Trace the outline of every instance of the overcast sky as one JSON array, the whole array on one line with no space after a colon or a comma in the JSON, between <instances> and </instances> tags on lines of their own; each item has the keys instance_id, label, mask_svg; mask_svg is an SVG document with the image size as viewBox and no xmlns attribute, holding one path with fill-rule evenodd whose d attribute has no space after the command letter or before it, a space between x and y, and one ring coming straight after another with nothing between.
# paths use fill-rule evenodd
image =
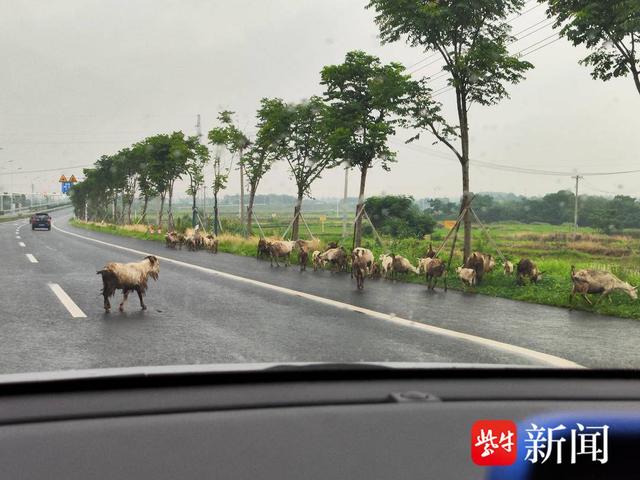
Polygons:
<instances>
[{"instance_id":1,"label":"overcast sky","mask_svg":"<svg viewBox=\"0 0 640 480\"><path fill-rule=\"evenodd\" d=\"M253 132L255 111L261 97L270 96L296 102L320 92L319 72L324 65L341 62L348 50L360 49L409 66L425 58L425 53L400 43L380 46L372 11L364 10L365 0L89 0L27 1L0 0L0 148L0 188L26 191L56 190L59 174L80 174L82 170L59 167L91 164L102 154L111 153L149 135L179 130L193 135L198 112L205 132L212 127L220 109L236 110L241 127ZM521 84L510 88L512 98L495 107L471 107L471 158L521 167L586 172L640 169L640 100L629 77L605 83L591 79L588 70L576 63L585 53L561 40L525 57L536 66ZM398 149L398 161L388 173L377 167L368 176L367 194L406 193L418 197L459 195L461 182L459 165L443 146L433 146L429 136L410 147L402 146L403 132L391 144ZM503 191L532 195L572 187L571 178L509 173L472 166L471 186L473 191ZM640 174L589 178L583 183L584 193L617 192L638 196ZM284 164L275 167L260 184L260 193L295 193ZM341 196L343 173L337 170L326 173L313 187L313 196ZM544 7L538 7L512 22L514 34L544 19ZM545 22L526 31L532 34L511 46L514 52L541 41L553 33L550 27L531 33ZM432 77L440 71L441 63L434 63L415 73ZM450 91L439 96L450 115L454 100ZM55 168L54 172L7 174L20 168L24 171ZM233 176L227 193L238 193L238 180ZM350 194L355 193L357 174L350 174ZM444 86L444 78L432 81L435 91ZM531 0L525 10L537 4Z\"/></svg>"}]
</instances>

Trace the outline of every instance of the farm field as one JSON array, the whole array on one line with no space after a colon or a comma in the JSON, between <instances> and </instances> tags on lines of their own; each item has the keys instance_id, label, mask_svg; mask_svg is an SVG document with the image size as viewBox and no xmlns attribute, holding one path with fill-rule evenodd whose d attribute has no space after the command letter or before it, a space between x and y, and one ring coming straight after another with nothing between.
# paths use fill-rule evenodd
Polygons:
<instances>
[{"instance_id":1,"label":"farm field","mask_svg":"<svg viewBox=\"0 0 640 480\"><path fill-rule=\"evenodd\" d=\"M607 270L633 285L640 285L640 232L630 231L620 235L603 235L589 228L579 228L575 235L571 225L496 223L486 225L489 235L476 226L473 235L473 249L496 256L496 269L484 277L483 284L465 290L475 293L561 307L568 308L571 283L569 274L571 266ZM418 258L424 255L430 242L438 250L448 231L440 226L426 238L382 238L383 246L376 241L370 229L365 229L364 246L371 249L377 258L379 254L392 252L407 257L415 266ZM253 256L260 229L254 224L254 238L242 239L240 226L236 216L222 215L223 232L220 236L220 251L240 255ZM309 229L322 246L331 241L339 241L348 251L351 247L351 230L350 225L346 241L342 240L342 219L337 217L312 211L305 216ZM592 307L577 297L574 308L609 315L640 319L640 306L623 293L613 293L610 301L603 301ZM545 274L538 285L515 286L515 277L503 275L499 253L514 263L523 258L532 259ZM150 233L145 225L125 226L81 222L74 219L74 225L93 230L163 242L164 234ZM257 218L266 237L280 238L292 218L289 210L273 214L258 211ZM455 275L455 267L460 266L462 255L460 242L455 250L448 276L448 288L460 290L466 289ZM176 217L177 229L183 229L190 225L190 219L185 213ZM422 284L425 279L410 273L402 281ZM439 257L447 260L451 246L450 242L442 248ZM310 239L308 229L301 223L300 230L301 238ZM323 226L320 221L321 214L326 217ZM353 218L350 214L349 224Z\"/></svg>"}]
</instances>

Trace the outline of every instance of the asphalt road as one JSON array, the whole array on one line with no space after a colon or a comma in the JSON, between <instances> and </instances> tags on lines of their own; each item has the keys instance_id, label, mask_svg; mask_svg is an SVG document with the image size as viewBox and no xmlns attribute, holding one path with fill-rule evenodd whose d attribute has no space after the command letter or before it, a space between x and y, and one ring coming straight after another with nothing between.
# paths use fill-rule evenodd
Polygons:
<instances>
[{"instance_id":1,"label":"asphalt road","mask_svg":"<svg viewBox=\"0 0 640 480\"><path fill-rule=\"evenodd\" d=\"M402 362L448 362L570 366L566 359L586 367L640 368L640 322L451 291L428 293L424 286L381 281L366 281L364 292L358 292L347 274L332 274L328 272L300 272L294 267L271 268L268 262L220 253L172 251L160 244L77 229L68 224L68 213L55 213L53 231L34 231L23 221L0 224L0 373L150 365L318 361L339 362L381 361ZM162 257L159 282L151 281L146 300L149 310L141 312L136 295L131 295L124 314L117 311L120 293L112 300L113 312L107 315L102 308L101 279L95 272L108 261L133 262L150 253Z\"/></svg>"}]
</instances>

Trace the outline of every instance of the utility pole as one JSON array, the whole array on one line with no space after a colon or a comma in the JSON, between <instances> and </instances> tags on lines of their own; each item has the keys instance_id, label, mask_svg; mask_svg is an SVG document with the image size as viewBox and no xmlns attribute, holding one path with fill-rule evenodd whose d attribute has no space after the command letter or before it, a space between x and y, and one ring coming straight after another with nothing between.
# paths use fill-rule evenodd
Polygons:
<instances>
[{"instance_id":1,"label":"utility pole","mask_svg":"<svg viewBox=\"0 0 640 480\"><path fill-rule=\"evenodd\" d=\"M579 185L579 180L583 179L583 177L577 174L571 178L575 178L575 188L574 211L574 232L577 232L578 226L578 207Z\"/></svg>"},{"instance_id":2,"label":"utility pole","mask_svg":"<svg viewBox=\"0 0 640 480\"><path fill-rule=\"evenodd\" d=\"M348 192L348 177L349 167L347 163L345 166L344 190L343 198L342 213L343 226L342 229L342 238L347 238L347 230L346 207Z\"/></svg>"}]
</instances>

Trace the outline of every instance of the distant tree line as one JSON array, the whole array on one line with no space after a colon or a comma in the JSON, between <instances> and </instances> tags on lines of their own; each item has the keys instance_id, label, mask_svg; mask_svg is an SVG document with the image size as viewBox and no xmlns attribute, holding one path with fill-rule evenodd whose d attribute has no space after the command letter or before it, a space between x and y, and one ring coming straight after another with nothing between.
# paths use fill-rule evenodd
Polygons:
<instances>
[{"instance_id":1,"label":"distant tree line","mask_svg":"<svg viewBox=\"0 0 640 480\"><path fill-rule=\"evenodd\" d=\"M575 195L566 189L540 197L509 196L497 198L491 195L479 194L475 196L472 206L483 222L515 221L525 223L537 222L558 225L565 223L573 223ZM580 195L578 203L579 207L578 225L596 228L606 233L618 232L626 228L640 228L640 201L630 196L620 195L612 197ZM427 199L428 206L426 211L438 220L455 219L459 211L459 204L446 199L434 199Z\"/></svg>"}]
</instances>

